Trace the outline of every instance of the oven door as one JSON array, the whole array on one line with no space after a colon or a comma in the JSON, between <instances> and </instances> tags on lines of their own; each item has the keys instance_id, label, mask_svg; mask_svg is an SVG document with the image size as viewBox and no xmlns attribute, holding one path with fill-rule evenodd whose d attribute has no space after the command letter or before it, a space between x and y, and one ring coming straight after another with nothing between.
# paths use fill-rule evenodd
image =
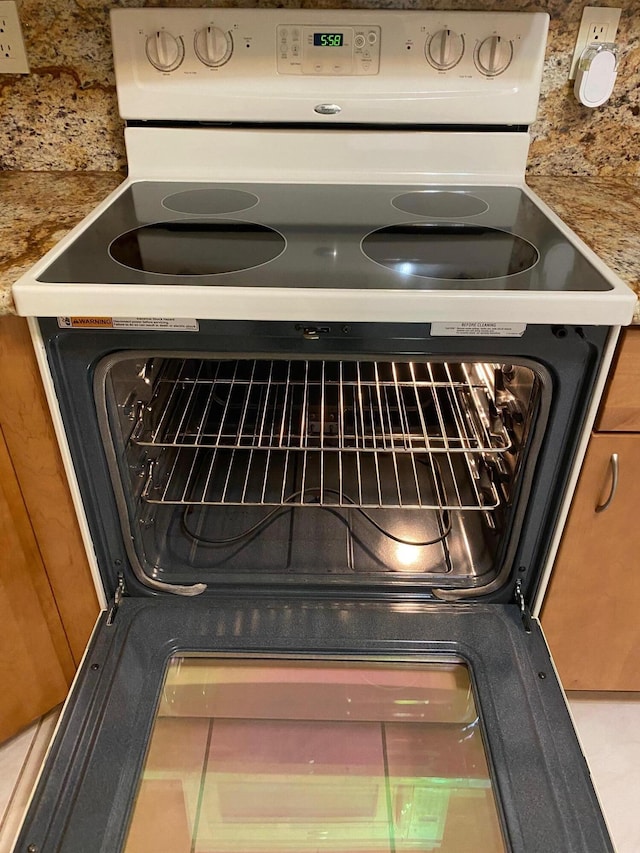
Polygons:
<instances>
[{"instance_id":1,"label":"oven door","mask_svg":"<svg viewBox=\"0 0 640 853\"><path fill-rule=\"evenodd\" d=\"M535 621L527 632L515 605L427 603L385 598L255 594L250 597L221 594L214 599L127 598L100 619L59 726L15 850L148 853L224 851L361 853L440 850L458 853L613 851L540 626Z\"/></svg>"}]
</instances>

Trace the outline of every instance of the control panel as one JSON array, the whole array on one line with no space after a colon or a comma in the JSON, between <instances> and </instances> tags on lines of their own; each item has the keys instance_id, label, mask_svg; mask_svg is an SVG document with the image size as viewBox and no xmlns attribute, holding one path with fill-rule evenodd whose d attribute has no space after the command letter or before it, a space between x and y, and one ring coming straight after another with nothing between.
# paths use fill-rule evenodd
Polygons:
<instances>
[{"instance_id":1,"label":"control panel","mask_svg":"<svg viewBox=\"0 0 640 853\"><path fill-rule=\"evenodd\" d=\"M124 118L223 121L329 121L399 123L529 123L536 115L549 15L542 13L425 11L421 10L332 10L146 7L111 10L116 79L121 114Z\"/></svg>"},{"instance_id":2,"label":"control panel","mask_svg":"<svg viewBox=\"0 0 640 853\"><path fill-rule=\"evenodd\" d=\"M364 24L356 27L334 26L320 26L278 25L277 30L277 69L279 73L292 74L335 75L357 75L378 74L380 64L380 42L381 30L379 26Z\"/></svg>"}]
</instances>

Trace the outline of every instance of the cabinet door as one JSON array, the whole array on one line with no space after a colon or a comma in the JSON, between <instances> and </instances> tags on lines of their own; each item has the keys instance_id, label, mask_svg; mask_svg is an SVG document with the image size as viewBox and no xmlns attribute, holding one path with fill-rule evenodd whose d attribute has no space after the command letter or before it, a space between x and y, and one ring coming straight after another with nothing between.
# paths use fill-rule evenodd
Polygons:
<instances>
[{"instance_id":1,"label":"cabinet door","mask_svg":"<svg viewBox=\"0 0 640 853\"><path fill-rule=\"evenodd\" d=\"M0 424L30 522L64 628L75 665L79 664L99 610L87 560L52 425L26 321L22 317L8 316L0 317Z\"/></svg>"},{"instance_id":2,"label":"cabinet door","mask_svg":"<svg viewBox=\"0 0 640 853\"><path fill-rule=\"evenodd\" d=\"M3 436L0 430L0 573L0 743L64 699L73 670L72 657L53 597Z\"/></svg>"},{"instance_id":3,"label":"cabinet door","mask_svg":"<svg viewBox=\"0 0 640 853\"><path fill-rule=\"evenodd\" d=\"M542 623L563 683L566 689L640 691L640 434L614 434L600 433L592 436L542 612ZM597 513L596 507L603 504L610 495L612 484L612 454L617 454L619 474L617 489L607 509Z\"/></svg>"},{"instance_id":4,"label":"cabinet door","mask_svg":"<svg viewBox=\"0 0 640 853\"><path fill-rule=\"evenodd\" d=\"M630 327L622 332L614 366L603 401L597 423L597 430L602 431L640 432L640 328Z\"/></svg>"}]
</instances>

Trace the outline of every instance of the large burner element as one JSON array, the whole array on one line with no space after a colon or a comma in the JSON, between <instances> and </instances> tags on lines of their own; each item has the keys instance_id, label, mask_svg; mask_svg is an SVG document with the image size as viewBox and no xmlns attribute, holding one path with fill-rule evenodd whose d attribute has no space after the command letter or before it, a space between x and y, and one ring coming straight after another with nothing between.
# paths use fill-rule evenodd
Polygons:
<instances>
[{"instance_id":1,"label":"large burner element","mask_svg":"<svg viewBox=\"0 0 640 853\"><path fill-rule=\"evenodd\" d=\"M254 207L260 201L255 194L239 190L224 188L204 188L193 190L188 190L172 194L166 197L162 203L165 208L178 212L197 215L229 214Z\"/></svg>"},{"instance_id":2,"label":"large burner element","mask_svg":"<svg viewBox=\"0 0 640 853\"><path fill-rule=\"evenodd\" d=\"M178 220L147 225L123 233L110 244L109 253L114 260L128 267L145 272L178 276L201 276L240 271L261 265L275 259L285 249L285 239L275 230L258 224L225 220L203 221Z\"/></svg>"},{"instance_id":3,"label":"large burner element","mask_svg":"<svg viewBox=\"0 0 640 853\"><path fill-rule=\"evenodd\" d=\"M488 204L476 196L463 192L446 192L434 190L428 190L405 193L396 197L391 201L394 207L405 212L438 219L443 218L453 218L473 216L483 213L488 209Z\"/></svg>"},{"instance_id":4,"label":"large burner element","mask_svg":"<svg viewBox=\"0 0 640 853\"><path fill-rule=\"evenodd\" d=\"M516 274L527 270L537 262L539 255L535 247L524 239L510 233L489 227L460 224L407 223L378 229L365 237L362 242L362 250L372 260L401 274L437 279L460 280L478 280L499 278Z\"/></svg>"}]
</instances>

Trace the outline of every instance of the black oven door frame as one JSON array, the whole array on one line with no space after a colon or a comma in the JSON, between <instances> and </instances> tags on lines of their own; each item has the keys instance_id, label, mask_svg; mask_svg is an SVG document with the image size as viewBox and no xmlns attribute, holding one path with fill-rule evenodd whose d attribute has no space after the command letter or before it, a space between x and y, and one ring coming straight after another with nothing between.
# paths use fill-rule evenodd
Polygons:
<instances>
[{"instance_id":1,"label":"black oven door frame","mask_svg":"<svg viewBox=\"0 0 640 853\"><path fill-rule=\"evenodd\" d=\"M306 658L399 660L417 663L445 657L457 658L469 665L507 848L511 853L546 853L552 849L570 853L612 853L613 849L540 626L535 620L527 633L516 605L371 601L355 598L278 596L264 591L259 595L185 598L124 598L116 611L101 616L61 720L17 843L16 851L116 853L123 849L168 660L180 652Z\"/></svg>"},{"instance_id":2,"label":"black oven door frame","mask_svg":"<svg viewBox=\"0 0 640 853\"><path fill-rule=\"evenodd\" d=\"M520 337L432 337L429 324L315 324L323 329L316 339L308 340L305 323L230 321L200 321L198 331L187 332L98 329L67 329L55 319L39 319L39 324L92 539L97 562L107 599L114 597L121 574L130 595L158 595L138 580L128 555L131 545L125 540L101 434L93 387L97 366L110 354L133 352L229 353L230 357L269 353L285 358L361 356L398 358L425 357L479 360L491 358L538 364L547 378L548 412L544 435L531 466L534 471L527 499L518 502L519 521L515 524L506 569L493 589L463 592L462 597L502 603L513 602L517 581L528 602L533 602L557 519L610 330L606 327L528 326ZM386 590L394 586L420 596L420 589L395 578L387 583ZM219 593L218 586L204 593Z\"/></svg>"}]
</instances>

